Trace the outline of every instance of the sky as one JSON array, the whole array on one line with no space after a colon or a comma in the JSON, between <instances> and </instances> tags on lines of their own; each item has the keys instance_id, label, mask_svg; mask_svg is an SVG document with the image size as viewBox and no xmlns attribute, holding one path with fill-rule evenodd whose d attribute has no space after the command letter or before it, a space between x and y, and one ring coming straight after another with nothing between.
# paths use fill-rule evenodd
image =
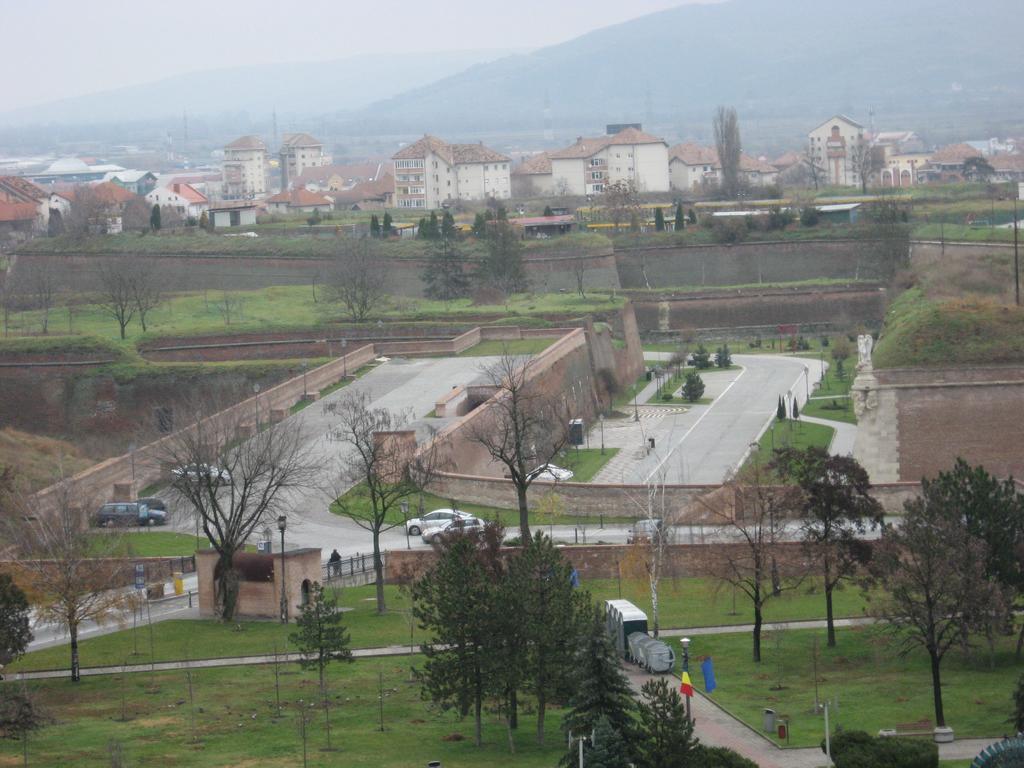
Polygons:
<instances>
[{"instance_id":1,"label":"sky","mask_svg":"<svg viewBox=\"0 0 1024 768\"><path fill-rule=\"evenodd\" d=\"M0 88L0 112L63 98L152 81L166 76L246 64L328 60L369 53L536 48L568 40L591 30L697 0L521 0L493 4L476 0L301 0L210 0L205 3L167 4L120 0L0 0L0 24L4 29L5 56L7 61L34 62L8 71Z\"/></svg>"}]
</instances>

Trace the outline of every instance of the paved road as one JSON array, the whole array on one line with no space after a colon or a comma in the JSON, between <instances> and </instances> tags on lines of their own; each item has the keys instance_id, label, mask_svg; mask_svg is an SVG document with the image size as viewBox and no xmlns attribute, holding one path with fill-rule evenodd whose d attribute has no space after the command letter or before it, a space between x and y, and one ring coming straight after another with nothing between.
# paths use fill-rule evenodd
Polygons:
<instances>
[{"instance_id":1,"label":"paved road","mask_svg":"<svg viewBox=\"0 0 1024 768\"><path fill-rule=\"evenodd\" d=\"M643 409L639 421L628 418L604 423L605 444L620 448L620 454L594 479L598 482L646 483L651 482L710 484L720 483L741 465L750 451L750 444L756 441L774 417L779 396L791 392L802 407L811 389L822 373L822 363L816 360L776 355L737 355L732 358L741 370L704 373L707 395L714 398L711 404L688 407L648 407ZM641 402L653 393L653 385L637 398ZM652 437L656 447L649 451L645 447ZM591 431L591 445L595 445L595 433Z\"/></svg>"}]
</instances>

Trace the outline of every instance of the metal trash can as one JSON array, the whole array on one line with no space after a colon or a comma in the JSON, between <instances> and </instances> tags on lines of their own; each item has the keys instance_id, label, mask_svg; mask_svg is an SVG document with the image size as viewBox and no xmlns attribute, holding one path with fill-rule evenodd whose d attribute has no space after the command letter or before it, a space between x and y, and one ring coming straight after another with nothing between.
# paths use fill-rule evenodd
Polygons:
<instances>
[{"instance_id":1,"label":"metal trash can","mask_svg":"<svg viewBox=\"0 0 1024 768\"><path fill-rule=\"evenodd\" d=\"M777 725L777 735L780 740L787 740L788 732L788 723L785 721L780 721Z\"/></svg>"},{"instance_id":2,"label":"metal trash can","mask_svg":"<svg viewBox=\"0 0 1024 768\"><path fill-rule=\"evenodd\" d=\"M439 761L431 761L427 764L427 768L442 768L442 763Z\"/></svg>"},{"instance_id":3,"label":"metal trash can","mask_svg":"<svg viewBox=\"0 0 1024 768\"><path fill-rule=\"evenodd\" d=\"M653 371L649 369L648 368L645 372L645 378L647 382L652 381L653 377Z\"/></svg>"},{"instance_id":4,"label":"metal trash can","mask_svg":"<svg viewBox=\"0 0 1024 768\"><path fill-rule=\"evenodd\" d=\"M775 732L776 726L776 714L775 710L766 707L763 711L763 731L767 733L771 733Z\"/></svg>"}]
</instances>

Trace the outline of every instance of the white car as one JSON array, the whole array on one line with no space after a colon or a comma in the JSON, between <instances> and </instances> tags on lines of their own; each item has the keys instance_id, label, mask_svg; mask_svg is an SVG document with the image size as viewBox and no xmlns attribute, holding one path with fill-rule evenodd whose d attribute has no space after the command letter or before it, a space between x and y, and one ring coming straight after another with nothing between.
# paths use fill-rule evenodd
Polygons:
<instances>
[{"instance_id":1,"label":"white car","mask_svg":"<svg viewBox=\"0 0 1024 768\"><path fill-rule=\"evenodd\" d=\"M185 479L189 481L195 481L201 478L207 478L214 484L231 484L231 474L225 469L221 469L213 465L205 464L189 464L172 470L172 474L175 481Z\"/></svg>"},{"instance_id":2,"label":"white car","mask_svg":"<svg viewBox=\"0 0 1024 768\"><path fill-rule=\"evenodd\" d=\"M435 543L446 537L468 534L478 534L482 532L485 524L483 520L475 517L467 516L452 519L440 526L428 529L423 532L421 538L426 543Z\"/></svg>"},{"instance_id":3,"label":"white car","mask_svg":"<svg viewBox=\"0 0 1024 768\"><path fill-rule=\"evenodd\" d=\"M416 536L431 528L439 527L446 524L457 517L464 518L472 517L470 514L448 508L443 508L429 512L421 517L409 519L406 524L407 532L408 536Z\"/></svg>"},{"instance_id":4,"label":"white car","mask_svg":"<svg viewBox=\"0 0 1024 768\"><path fill-rule=\"evenodd\" d=\"M536 468L531 472L529 476L531 480L537 479L555 481L567 481L572 479L574 475L572 470L559 467L553 464L547 464Z\"/></svg>"}]
</instances>

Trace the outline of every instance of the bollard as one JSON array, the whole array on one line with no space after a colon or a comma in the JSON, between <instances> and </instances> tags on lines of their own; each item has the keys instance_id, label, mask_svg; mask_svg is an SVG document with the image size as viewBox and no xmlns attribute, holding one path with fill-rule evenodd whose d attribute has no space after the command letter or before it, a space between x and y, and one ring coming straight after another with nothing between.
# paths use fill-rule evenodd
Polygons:
<instances>
[{"instance_id":1,"label":"bollard","mask_svg":"<svg viewBox=\"0 0 1024 768\"><path fill-rule=\"evenodd\" d=\"M188 592L188 607L192 609L192 592L190 589Z\"/></svg>"}]
</instances>

